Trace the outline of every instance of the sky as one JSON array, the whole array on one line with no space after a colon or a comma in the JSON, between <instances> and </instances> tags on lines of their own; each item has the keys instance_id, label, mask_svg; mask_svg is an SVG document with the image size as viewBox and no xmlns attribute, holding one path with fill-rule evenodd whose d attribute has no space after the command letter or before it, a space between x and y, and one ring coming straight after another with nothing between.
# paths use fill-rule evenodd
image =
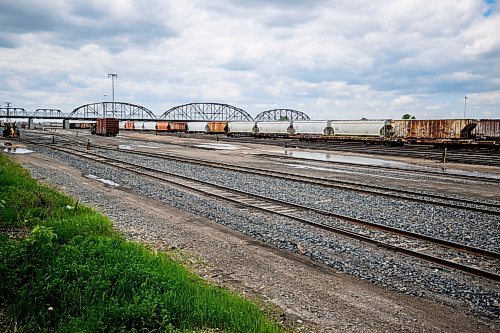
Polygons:
<instances>
[{"instance_id":1,"label":"sky","mask_svg":"<svg viewBox=\"0 0 500 333\"><path fill-rule=\"evenodd\" d=\"M84 104L112 100L112 83L106 74L118 73L115 83L115 101L142 105L159 116L174 106L190 103L226 103L243 109L253 116L265 110L287 108L304 112L314 119L399 119L406 112L420 119L464 118L464 111L467 118L500 118L500 7L497 0L356 0L215 0L211 1L193 0L178 1L102 0L71 1L67 0L0 0L0 103L33 111L38 108L52 108L70 112Z\"/></svg>"}]
</instances>

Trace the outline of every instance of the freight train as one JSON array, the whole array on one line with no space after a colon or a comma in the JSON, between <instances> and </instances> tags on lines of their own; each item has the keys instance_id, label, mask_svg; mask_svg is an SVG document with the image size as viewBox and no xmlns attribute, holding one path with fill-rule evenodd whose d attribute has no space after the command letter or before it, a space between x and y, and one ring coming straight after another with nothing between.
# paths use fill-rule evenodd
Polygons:
<instances>
[{"instance_id":1,"label":"freight train","mask_svg":"<svg viewBox=\"0 0 500 333\"><path fill-rule=\"evenodd\" d=\"M376 143L388 145L420 144L451 145L479 144L499 147L500 143L500 119L447 119L425 120L393 120L389 119L373 120L362 119L364 120L318 120L296 121L252 122L214 121L209 122L149 121L119 121L119 130L191 133L220 134L236 137L246 136L260 138L293 138L302 140L361 141L367 143Z\"/></svg>"}]
</instances>

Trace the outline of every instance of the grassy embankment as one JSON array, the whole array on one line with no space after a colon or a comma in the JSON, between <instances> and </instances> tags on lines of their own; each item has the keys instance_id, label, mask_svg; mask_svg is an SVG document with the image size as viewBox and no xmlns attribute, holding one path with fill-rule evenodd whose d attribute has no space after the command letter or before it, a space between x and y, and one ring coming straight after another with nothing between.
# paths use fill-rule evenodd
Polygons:
<instances>
[{"instance_id":1,"label":"grassy embankment","mask_svg":"<svg viewBox=\"0 0 500 333\"><path fill-rule=\"evenodd\" d=\"M107 218L46 186L41 185L29 177L29 173L0 153L0 304L6 307L8 315L16 322L18 332L48 331L67 332L126 332L130 331L153 332L200 332L212 328L218 331L239 332L279 332L277 325L267 320L257 306L221 288L209 285L163 254L154 254L141 245L127 241L113 229ZM28 230L27 236L13 239L6 235L7 228Z\"/></svg>"}]
</instances>

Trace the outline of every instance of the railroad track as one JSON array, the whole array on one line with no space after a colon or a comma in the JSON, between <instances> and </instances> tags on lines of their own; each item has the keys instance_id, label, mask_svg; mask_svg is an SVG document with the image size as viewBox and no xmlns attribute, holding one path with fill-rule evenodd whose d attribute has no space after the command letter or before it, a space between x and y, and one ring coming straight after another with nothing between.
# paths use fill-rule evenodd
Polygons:
<instances>
[{"instance_id":1,"label":"railroad track","mask_svg":"<svg viewBox=\"0 0 500 333\"><path fill-rule=\"evenodd\" d=\"M443 149L427 146L420 146L388 147L380 145L366 145L361 143L351 142L334 142L330 141L322 142L302 142L297 140L283 139L266 139L244 138L233 139L221 138L224 141L255 143L283 146L286 142L288 148L319 149L337 151L354 152L377 155L407 157L442 161L443 157ZM500 166L500 153L496 150L489 150L485 151L476 149L447 149L447 161L450 162L485 165Z\"/></svg>"},{"instance_id":2,"label":"railroad track","mask_svg":"<svg viewBox=\"0 0 500 333\"><path fill-rule=\"evenodd\" d=\"M416 174L429 175L435 175L441 177L446 177L446 178L474 180L486 182L496 183L500 184L500 174L498 178L486 177L451 173L449 172L443 172L430 170L408 169L390 166L368 165L364 165L357 163L338 161L325 161L321 160L321 161L330 165L337 165L348 166L366 169L383 170ZM318 162L320 160L305 158L286 156L279 156L268 154L260 154L257 156L272 158L301 160ZM289 142L289 140L282 139L270 140L258 140L252 139L252 141L243 141L250 143L264 143L267 141L274 141L281 142L279 146L283 147L284 142ZM222 138L221 141L227 141L235 143L240 142L235 139ZM149 140L138 138L132 138L136 141L151 142L151 140ZM198 135L191 135L194 137L203 139L203 138L207 139L207 135L202 136ZM76 139L74 137L67 135L65 136L69 139ZM313 148L315 147L306 146L302 148L309 149ZM191 147L191 145L181 144L179 145ZM428 152L422 152L422 154L428 154ZM365 151L360 151L360 153L365 153ZM168 143L170 145L176 143ZM289 148L293 148L290 145ZM361 144L363 146L367 145Z\"/></svg>"},{"instance_id":3,"label":"railroad track","mask_svg":"<svg viewBox=\"0 0 500 333\"><path fill-rule=\"evenodd\" d=\"M130 150L113 147L94 144L92 147L101 149L119 151L123 153L146 156L179 162L206 166L236 172L243 172L249 174L272 177L287 180L297 181L314 185L358 192L367 194L376 195L392 198L410 200L416 202L451 208L461 209L493 215L500 215L500 204L481 202L468 199L454 198L436 194L418 192L414 190L407 190L374 185L342 180L319 177L311 177L303 175L286 173L226 163L215 162L190 158L183 156L178 156L149 152L138 150ZM84 144L85 142L79 139L73 137L62 135L62 137L72 143ZM471 179L484 181L483 177L472 177ZM346 163L349 165L356 165L352 163ZM269 157L276 157L274 154Z\"/></svg>"},{"instance_id":4,"label":"railroad track","mask_svg":"<svg viewBox=\"0 0 500 333\"><path fill-rule=\"evenodd\" d=\"M409 256L477 276L486 278L496 281L500 281L499 268L500 253L415 233L329 212L314 208L299 205L203 181L127 162L88 151L81 151L71 148L52 145L42 145L52 149L96 162L174 185L211 197L230 202L241 208L248 209L255 209L279 216L329 232L341 235ZM477 267L463 264L459 261L473 261ZM314 219L302 217L304 216L318 216Z\"/></svg>"},{"instance_id":5,"label":"railroad track","mask_svg":"<svg viewBox=\"0 0 500 333\"><path fill-rule=\"evenodd\" d=\"M427 176L431 175L443 178L476 181L500 184L500 174L498 178L460 174L430 170L412 169L406 169L397 167L378 165L364 165L356 163L340 161L326 161L308 158L298 157L294 157L286 155L280 156L269 154L259 154L259 156L270 158L279 159L302 160L312 162L319 162L334 166L345 166L365 169L389 171L390 172L401 172L424 175Z\"/></svg>"},{"instance_id":6,"label":"railroad track","mask_svg":"<svg viewBox=\"0 0 500 333\"><path fill-rule=\"evenodd\" d=\"M141 151L135 150L133 151L122 149L117 150L126 153L165 159L185 163L189 163L206 166L238 172L243 172L249 174L265 176L287 180L292 180L319 186L342 189L351 191L400 199L404 199L427 204L462 209L494 215L500 215L500 204L492 203L486 203L472 200L456 198L452 198L436 194L422 193L400 189L389 188L381 186L366 184L343 180L318 177L311 177L303 175L278 172L271 170L266 170L245 166L241 166L232 164L208 161L155 153ZM106 147L102 149L115 150L114 148Z\"/></svg>"}]
</instances>

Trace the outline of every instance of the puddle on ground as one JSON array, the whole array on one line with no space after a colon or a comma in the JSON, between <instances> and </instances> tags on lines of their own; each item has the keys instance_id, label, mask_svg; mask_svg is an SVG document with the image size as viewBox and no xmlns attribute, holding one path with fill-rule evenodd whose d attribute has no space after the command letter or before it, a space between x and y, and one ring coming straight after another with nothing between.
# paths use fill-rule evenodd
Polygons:
<instances>
[{"instance_id":1,"label":"puddle on ground","mask_svg":"<svg viewBox=\"0 0 500 333\"><path fill-rule=\"evenodd\" d=\"M198 144L193 146L197 147L210 149L225 150L235 150L248 149L248 148L236 145L228 144L221 144L211 143L207 143L205 144Z\"/></svg>"},{"instance_id":2,"label":"puddle on ground","mask_svg":"<svg viewBox=\"0 0 500 333\"><path fill-rule=\"evenodd\" d=\"M132 150L135 148L145 148L154 149L165 148L165 146L159 147L161 146L156 145L152 146L154 145L119 145L118 148L121 149L128 150Z\"/></svg>"},{"instance_id":3,"label":"puddle on ground","mask_svg":"<svg viewBox=\"0 0 500 333\"><path fill-rule=\"evenodd\" d=\"M301 159L309 159L323 161L350 163L369 165L385 166L402 167L413 166L407 163L394 161L390 161L382 159L365 157L355 156L339 155L328 153L305 152L299 151L289 151L285 150L285 155Z\"/></svg>"},{"instance_id":4,"label":"puddle on ground","mask_svg":"<svg viewBox=\"0 0 500 333\"><path fill-rule=\"evenodd\" d=\"M26 154L34 152L25 148L16 148L18 147L11 148L9 147L4 149L4 152L15 154Z\"/></svg>"},{"instance_id":5,"label":"puddle on ground","mask_svg":"<svg viewBox=\"0 0 500 333\"><path fill-rule=\"evenodd\" d=\"M140 148L149 148L156 149L160 148L159 146L155 146L143 145L138 145L135 147Z\"/></svg>"},{"instance_id":6,"label":"puddle on ground","mask_svg":"<svg viewBox=\"0 0 500 333\"><path fill-rule=\"evenodd\" d=\"M325 161L357 164L377 166L390 167L402 169L403 168L418 171L426 171L439 172L444 175L448 174L488 178L497 180L500 179L500 174L475 171L469 171L447 168L444 166L423 166L402 162L366 157L357 156L339 155L328 153L305 152L299 151L289 151L285 150L284 153L288 156L299 159L305 159L321 161Z\"/></svg>"},{"instance_id":7,"label":"puddle on ground","mask_svg":"<svg viewBox=\"0 0 500 333\"><path fill-rule=\"evenodd\" d=\"M91 179L99 181L107 185L117 187L119 186L119 184L112 181L111 180L103 179L91 174L87 175L85 175L85 177Z\"/></svg>"},{"instance_id":8,"label":"puddle on ground","mask_svg":"<svg viewBox=\"0 0 500 333\"><path fill-rule=\"evenodd\" d=\"M349 173L354 174L357 172L353 172L341 170L337 170L319 167L310 166L306 165L285 164L284 164L282 165L286 166L299 169L308 169L322 171L334 172L345 173Z\"/></svg>"}]
</instances>

